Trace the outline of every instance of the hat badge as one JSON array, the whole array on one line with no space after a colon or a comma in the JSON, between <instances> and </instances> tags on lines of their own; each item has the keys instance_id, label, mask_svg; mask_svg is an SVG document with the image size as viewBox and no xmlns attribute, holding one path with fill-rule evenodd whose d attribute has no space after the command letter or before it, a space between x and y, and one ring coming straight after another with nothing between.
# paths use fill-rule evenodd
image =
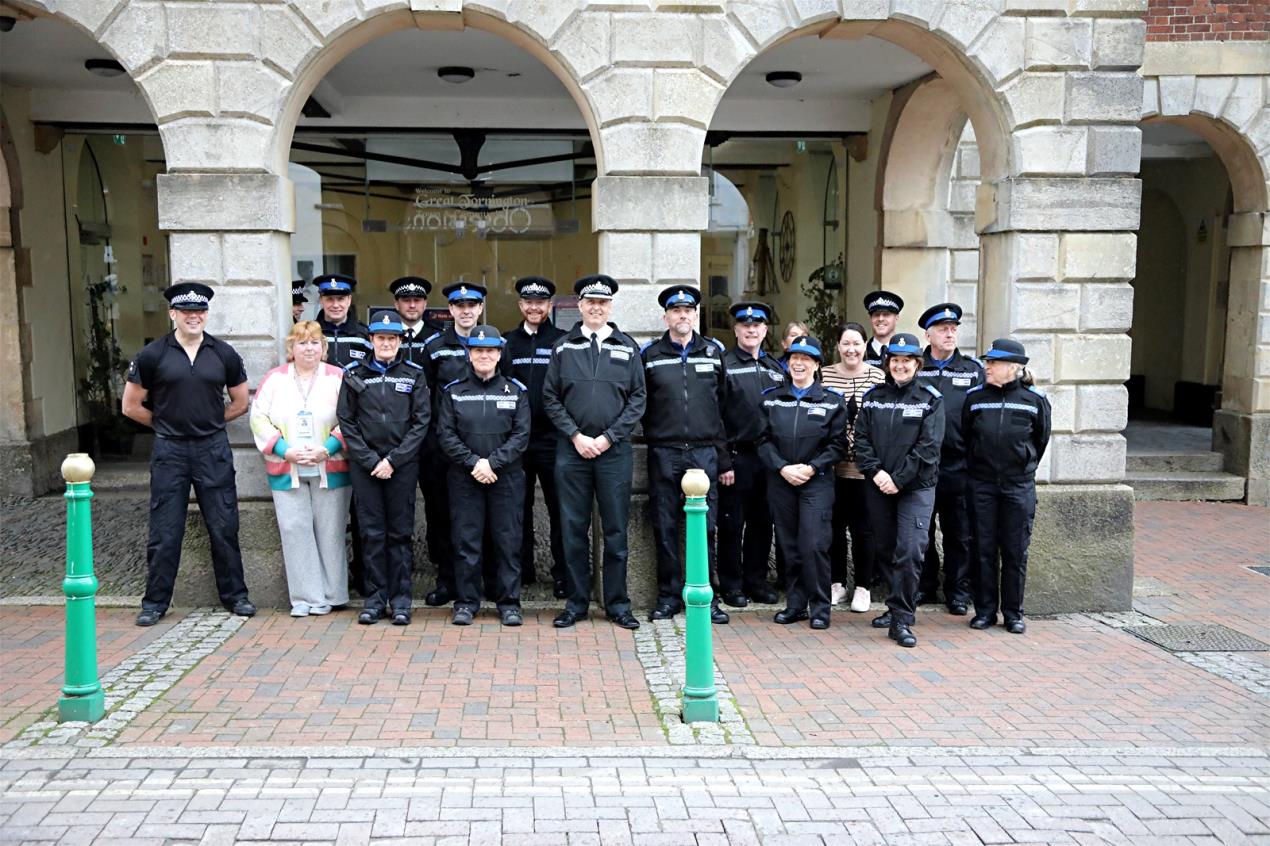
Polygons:
<instances>
[{"instance_id":1,"label":"hat badge","mask_svg":"<svg viewBox=\"0 0 1270 846\"><path fill-rule=\"evenodd\" d=\"M752 317L754 312L753 307L747 307L745 312L746 316L748 316Z\"/></svg>"},{"instance_id":2,"label":"hat badge","mask_svg":"<svg viewBox=\"0 0 1270 846\"><path fill-rule=\"evenodd\" d=\"M478 339L481 340L485 340L486 338L486 334L484 330L481 330L478 334Z\"/></svg>"}]
</instances>

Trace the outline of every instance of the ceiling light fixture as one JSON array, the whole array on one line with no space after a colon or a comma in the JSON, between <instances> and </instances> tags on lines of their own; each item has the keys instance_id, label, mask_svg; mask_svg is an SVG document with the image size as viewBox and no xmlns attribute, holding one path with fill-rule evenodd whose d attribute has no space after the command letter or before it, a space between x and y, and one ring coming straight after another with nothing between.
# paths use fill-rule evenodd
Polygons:
<instances>
[{"instance_id":1,"label":"ceiling light fixture","mask_svg":"<svg viewBox=\"0 0 1270 846\"><path fill-rule=\"evenodd\" d=\"M439 78L453 84L459 84L467 82L474 78L475 73L473 69L469 67L459 66L446 66L438 69L437 74Z\"/></svg>"},{"instance_id":2,"label":"ceiling light fixture","mask_svg":"<svg viewBox=\"0 0 1270 846\"><path fill-rule=\"evenodd\" d=\"M107 78L117 77L125 73L125 69L118 61L111 59L89 59L84 62L84 68L91 73L100 77Z\"/></svg>"},{"instance_id":3,"label":"ceiling light fixture","mask_svg":"<svg viewBox=\"0 0 1270 846\"><path fill-rule=\"evenodd\" d=\"M802 79L802 73L795 71L773 71L766 74L765 80L771 85L778 88L789 88L798 84Z\"/></svg>"}]
</instances>

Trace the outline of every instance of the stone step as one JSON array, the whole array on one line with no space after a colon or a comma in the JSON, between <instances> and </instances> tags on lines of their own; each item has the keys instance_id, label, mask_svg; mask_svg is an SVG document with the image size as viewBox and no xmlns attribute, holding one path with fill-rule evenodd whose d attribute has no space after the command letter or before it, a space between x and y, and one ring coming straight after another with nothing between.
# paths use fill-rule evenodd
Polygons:
<instances>
[{"instance_id":1,"label":"stone step","mask_svg":"<svg viewBox=\"0 0 1270 846\"><path fill-rule=\"evenodd\" d=\"M1126 483L1133 488L1135 501L1159 500L1182 501L1234 501L1243 499L1247 480L1237 475L1215 472L1172 472L1139 471L1126 473Z\"/></svg>"},{"instance_id":2,"label":"stone step","mask_svg":"<svg viewBox=\"0 0 1270 846\"><path fill-rule=\"evenodd\" d=\"M1130 473L1140 472L1151 473L1196 472L1219 473L1224 470L1223 456L1216 452L1131 452L1126 456L1126 471Z\"/></svg>"}]
</instances>

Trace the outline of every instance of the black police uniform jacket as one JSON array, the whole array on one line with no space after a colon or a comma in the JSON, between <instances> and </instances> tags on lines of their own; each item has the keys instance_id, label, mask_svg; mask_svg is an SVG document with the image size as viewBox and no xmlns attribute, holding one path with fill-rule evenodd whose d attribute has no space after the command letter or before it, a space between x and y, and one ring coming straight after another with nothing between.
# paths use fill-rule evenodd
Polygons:
<instances>
[{"instance_id":1,"label":"black police uniform jacket","mask_svg":"<svg viewBox=\"0 0 1270 846\"><path fill-rule=\"evenodd\" d=\"M864 354L862 358L866 364L876 367L881 368L884 355L884 345L878 342L875 336L867 342Z\"/></svg>"},{"instance_id":2,"label":"black police uniform jacket","mask_svg":"<svg viewBox=\"0 0 1270 846\"><path fill-rule=\"evenodd\" d=\"M984 367L978 359L965 355L955 349L949 361L942 368L934 365L929 345L923 353L923 362L916 377L941 392L944 406L945 423L940 465L940 473L964 473L966 465L966 451L962 425L962 411L967 391L985 382Z\"/></svg>"},{"instance_id":3,"label":"black police uniform jacket","mask_svg":"<svg viewBox=\"0 0 1270 846\"><path fill-rule=\"evenodd\" d=\"M488 380L482 380L472 371L465 377L444 386L438 398L436 429L440 446L451 463L470 469L474 467L480 458L486 458L495 472L519 463L528 445L531 413L527 390L521 382L497 372Z\"/></svg>"},{"instance_id":4,"label":"black police uniform jacket","mask_svg":"<svg viewBox=\"0 0 1270 846\"><path fill-rule=\"evenodd\" d=\"M917 490L935 487L938 477L945 422L942 398L939 391L916 378L900 387L888 373L886 381L863 394L855 423L854 442L857 465L866 478L871 479L880 471L886 471L900 491Z\"/></svg>"},{"instance_id":5,"label":"black police uniform jacket","mask_svg":"<svg viewBox=\"0 0 1270 846\"><path fill-rule=\"evenodd\" d=\"M442 334L446 327L428 318L424 318L420 323L418 329L413 333L408 329L403 334L398 353L398 357L423 366L427 360L426 347L427 343Z\"/></svg>"},{"instance_id":6,"label":"black police uniform jacket","mask_svg":"<svg viewBox=\"0 0 1270 846\"><path fill-rule=\"evenodd\" d=\"M457 379L464 378L470 371L468 359L467 346L457 333L452 324L426 343L423 363L430 384L437 393L444 386Z\"/></svg>"},{"instance_id":7,"label":"black police uniform jacket","mask_svg":"<svg viewBox=\"0 0 1270 846\"><path fill-rule=\"evenodd\" d=\"M847 409L842 395L814 381L801 398L796 397L790 384L771 387L763 392L760 408L761 432L758 439L758 454L765 467L776 472L789 464L809 464L820 474L832 473L833 465L845 458L847 450Z\"/></svg>"},{"instance_id":8,"label":"black police uniform jacket","mask_svg":"<svg viewBox=\"0 0 1270 846\"><path fill-rule=\"evenodd\" d=\"M394 360L381 371L375 364L356 362L345 368L337 406L337 415L350 459L369 472L385 457L395 468L416 458L431 422L431 406L425 370L412 363Z\"/></svg>"},{"instance_id":9,"label":"black police uniform jacket","mask_svg":"<svg viewBox=\"0 0 1270 846\"><path fill-rule=\"evenodd\" d=\"M738 447L754 448L762 430L762 420L760 413L763 391L784 385L787 377L779 361L760 350L757 357L752 357L737 346L723 355L724 373L727 385L723 408L723 419L725 431L730 445L734 449Z\"/></svg>"},{"instance_id":10,"label":"black police uniform jacket","mask_svg":"<svg viewBox=\"0 0 1270 846\"><path fill-rule=\"evenodd\" d=\"M694 333L683 351L676 347L667 331L658 339L646 343L641 349L647 395L647 404L643 421L643 435L650 445L714 446L718 456L718 472L731 470L731 457L723 424L722 410L726 400L727 385L722 360L726 349L717 341Z\"/></svg>"},{"instance_id":11,"label":"black police uniform jacket","mask_svg":"<svg viewBox=\"0 0 1270 846\"><path fill-rule=\"evenodd\" d=\"M987 481L1019 481L1033 478L1038 464L1047 447L1051 431L1051 408L1047 398L1040 390L1015 380L1001 387L984 384L968 392L962 414L962 429L965 434L970 476Z\"/></svg>"},{"instance_id":12,"label":"black police uniform jacket","mask_svg":"<svg viewBox=\"0 0 1270 846\"><path fill-rule=\"evenodd\" d=\"M645 378L638 347L634 340L611 324L612 333L601 342L598 359L591 360L590 339L583 333L580 321L554 346L544 382L543 399L545 410L557 430L567 439L580 432L590 437L605 436L613 445L629 438L644 412L646 404Z\"/></svg>"},{"instance_id":13,"label":"black police uniform jacket","mask_svg":"<svg viewBox=\"0 0 1270 846\"><path fill-rule=\"evenodd\" d=\"M345 322L339 325L330 322L322 311L317 316L317 321L327 342L327 362L343 368L351 363L368 361L373 358L373 349L367 327L355 319L354 309L350 306Z\"/></svg>"},{"instance_id":14,"label":"black police uniform jacket","mask_svg":"<svg viewBox=\"0 0 1270 846\"><path fill-rule=\"evenodd\" d=\"M545 410L543 402L543 390L553 345L566 335L566 331L544 321L538 328L537 333L531 334L524 329L523 324L503 335L506 341L499 367L505 375L516 379L527 388L531 412L531 437L536 440L555 437L555 429Z\"/></svg>"}]
</instances>

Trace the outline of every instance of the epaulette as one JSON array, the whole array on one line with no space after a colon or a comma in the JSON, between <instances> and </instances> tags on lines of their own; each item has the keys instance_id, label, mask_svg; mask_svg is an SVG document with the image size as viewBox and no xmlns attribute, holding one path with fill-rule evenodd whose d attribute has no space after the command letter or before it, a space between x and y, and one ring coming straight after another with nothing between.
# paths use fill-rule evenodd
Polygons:
<instances>
[{"instance_id":1,"label":"epaulette","mask_svg":"<svg viewBox=\"0 0 1270 846\"><path fill-rule=\"evenodd\" d=\"M719 350L726 352L726 346L722 342L715 338L711 337L706 337L706 340L712 343L717 346Z\"/></svg>"},{"instance_id":2,"label":"epaulette","mask_svg":"<svg viewBox=\"0 0 1270 846\"><path fill-rule=\"evenodd\" d=\"M861 396L862 399L867 396L874 391L886 384L885 381L881 383L877 383L868 388Z\"/></svg>"},{"instance_id":3,"label":"epaulette","mask_svg":"<svg viewBox=\"0 0 1270 846\"><path fill-rule=\"evenodd\" d=\"M937 398L942 398L942 393L931 385L923 383L922 386L932 395Z\"/></svg>"},{"instance_id":4,"label":"epaulette","mask_svg":"<svg viewBox=\"0 0 1270 846\"><path fill-rule=\"evenodd\" d=\"M984 384L980 384L971 388L966 391L967 394L978 391L982 390L986 385Z\"/></svg>"},{"instance_id":5,"label":"epaulette","mask_svg":"<svg viewBox=\"0 0 1270 846\"><path fill-rule=\"evenodd\" d=\"M440 337L442 333L438 331L434 333L423 341L424 344L430 343L432 341Z\"/></svg>"},{"instance_id":6,"label":"epaulette","mask_svg":"<svg viewBox=\"0 0 1270 846\"><path fill-rule=\"evenodd\" d=\"M349 372L361 364L361 361L352 361L342 367L344 371Z\"/></svg>"},{"instance_id":7,"label":"epaulette","mask_svg":"<svg viewBox=\"0 0 1270 846\"><path fill-rule=\"evenodd\" d=\"M526 385L518 379L514 377L510 377L510 381L516 385L524 391L529 391Z\"/></svg>"},{"instance_id":8,"label":"epaulette","mask_svg":"<svg viewBox=\"0 0 1270 846\"><path fill-rule=\"evenodd\" d=\"M652 346L655 340L649 340L640 345L639 350L641 354L647 349Z\"/></svg>"},{"instance_id":9,"label":"epaulette","mask_svg":"<svg viewBox=\"0 0 1270 846\"><path fill-rule=\"evenodd\" d=\"M401 362L410 367L414 368L418 370L423 370L422 366L408 359L402 359Z\"/></svg>"},{"instance_id":10,"label":"epaulette","mask_svg":"<svg viewBox=\"0 0 1270 846\"><path fill-rule=\"evenodd\" d=\"M824 386L824 390L845 399L846 395L838 388L828 386Z\"/></svg>"},{"instance_id":11,"label":"epaulette","mask_svg":"<svg viewBox=\"0 0 1270 846\"><path fill-rule=\"evenodd\" d=\"M1027 386L1027 390L1042 397L1046 397L1047 396L1044 391L1043 391L1034 385Z\"/></svg>"},{"instance_id":12,"label":"epaulette","mask_svg":"<svg viewBox=\"0 0 1270 846\"><path fill-rule=\"evenodd\" d=\"M463 381L463 376L448 383L442 387L442 390L448 390L452 386L457 383Z\"/></svg>"},{"instance_id":13,"label":"epaulette","mask_svg":"<svg viewBox=\"0 0 1270 846\"><path fill-rule=\"evenodd\" d=\"M772 386L765 389L761 392L761 395L765 395L774 391L780 390L779 389L784 386Z\"/></svg>"}]
</instances>

